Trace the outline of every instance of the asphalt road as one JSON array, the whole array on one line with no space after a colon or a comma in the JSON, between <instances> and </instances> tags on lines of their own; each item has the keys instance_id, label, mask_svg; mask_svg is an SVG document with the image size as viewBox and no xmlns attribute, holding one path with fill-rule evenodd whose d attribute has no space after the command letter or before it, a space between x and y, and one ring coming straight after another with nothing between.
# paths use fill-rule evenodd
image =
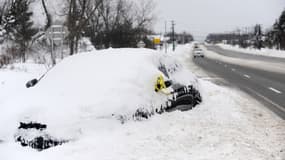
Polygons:
<instances>
[{"instance_id":1,"label":"asphalt road","mask_svg":"<svg viewBox=\"0 0 285 160\"><path fill-rule=\"evenodd\" d=\"M250 68L243 66L227 63L205 57L206 58L193 58L194 63L202 68L207 71L213 73L227 81L229 85L239 88L267 106L271 110L278 115L283 119L285 119L285 75L280 73L274 73L257 69Z\"/></svg>"},{"instance_id":2,"label":"asphalt road","mask_svg":"<svg viewBox=\"0 0 285 160\"><path fill-rule=\"evenodd\" d=\"M252 54L241 53L236 51L234 51L223 49L221 47L213 45L208 45L204 47L208 48L207 49L215 52L221 55L234 58L237 58L251 60L256 60L265 62L280 63L284 63L285 65L285 58L281 58L265 56Z\"/></svg>"}]
</instances>

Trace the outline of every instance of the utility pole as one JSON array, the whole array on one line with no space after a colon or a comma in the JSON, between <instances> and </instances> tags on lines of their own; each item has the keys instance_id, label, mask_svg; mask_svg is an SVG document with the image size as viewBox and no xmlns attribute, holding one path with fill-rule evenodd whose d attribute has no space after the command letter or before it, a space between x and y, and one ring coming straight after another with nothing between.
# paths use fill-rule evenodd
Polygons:
<instances>
[{"instance_id":1,"label":"utility pole","mask_svg":"<svg viewBox=\"0 0 285 160\"><path fill-rule=\"evenodd\" d=\"M167 44L168 46L166 39L167 34L166 36L167 32L167 21L165 21L165 28L164 39L165 53L167 53L167 46L168 48Z\"/></svg>"},{"instance_id":2,"label":"utility pole","mask_svg":"<svg viewBox=\"0 0 285 160\"><path fill-rule=\"evenodd\" d=\"M51 54L52 66L55 66L56 62L56 59L55 61L56 58L55 59L54 46L54 32L53 34L54 30L55 29L51 28Z\"/></svg>"},{"instance_id":3,"label":"utility pole","mask_svg":"<svg viewBox=\"0 0 285 160\"><path fill-rule=\"evenodd\" d=\"M175 51L175 33L174 28L175 24L173 20L171 21L172 25L171 30L172 28L172 37L173 47L173 51Z\"/></svg>"},{"instance_id":4,"label":"utility pole","mask_svg":"<svg viewBox=\"0 0 285 160\"><path fill-rule=\"evenodd\" d=\"M183 32L182 43L183 44L185 44L185 40L186 32Z\"/></svg>"}]
</instances>

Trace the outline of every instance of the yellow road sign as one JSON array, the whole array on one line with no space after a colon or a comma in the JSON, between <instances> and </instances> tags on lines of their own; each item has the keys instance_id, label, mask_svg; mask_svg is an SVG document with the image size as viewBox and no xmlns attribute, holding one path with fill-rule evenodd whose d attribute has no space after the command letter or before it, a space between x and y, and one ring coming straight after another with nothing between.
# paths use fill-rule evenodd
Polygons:
<instances>
[{"instance_id":1,"label":"yellow road sign","mask_svg":"<svg viewBox=\"0 0 285 160\"><path fill-rule=\"evenodd\" d=\"M154 44L157 45L161 43L161 42L160 38L154 38L153 41Z\"/></svg>"}]
</instances>

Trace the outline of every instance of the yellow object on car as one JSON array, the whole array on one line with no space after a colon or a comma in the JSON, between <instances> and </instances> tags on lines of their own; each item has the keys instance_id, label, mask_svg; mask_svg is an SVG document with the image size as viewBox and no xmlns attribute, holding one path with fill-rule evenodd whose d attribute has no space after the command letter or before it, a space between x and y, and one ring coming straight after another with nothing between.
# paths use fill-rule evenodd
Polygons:
<instances>
[{"instance_id":1,"label":"yellow object on car","mask_svg":"<svg viewBox=\"0 0 285 160\"><path fill-rule=\"evenodd\" d=\"M160 74L157 78L155 86L155 90L156 92L161 91L161 90L166 88L165 82L163 76L161 75Z\"/></svg>"}]
</instances>

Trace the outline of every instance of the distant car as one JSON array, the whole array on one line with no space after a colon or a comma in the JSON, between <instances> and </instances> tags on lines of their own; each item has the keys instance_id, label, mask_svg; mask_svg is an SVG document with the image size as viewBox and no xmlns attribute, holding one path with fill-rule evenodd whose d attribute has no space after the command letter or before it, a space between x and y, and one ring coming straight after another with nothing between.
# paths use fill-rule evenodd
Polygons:
<instances>
[{"instance_id":1,"label":"distant car","mask_svg":"<svg viewBox=\"0 0 285 160\"><path fill-rule=\"evenodd\" d=\"M194 58L198 57L202 57L203 59L204 55L203 50L199 48L194 48L193 52L193 56Z\"/></svg>"}]
</instances>

